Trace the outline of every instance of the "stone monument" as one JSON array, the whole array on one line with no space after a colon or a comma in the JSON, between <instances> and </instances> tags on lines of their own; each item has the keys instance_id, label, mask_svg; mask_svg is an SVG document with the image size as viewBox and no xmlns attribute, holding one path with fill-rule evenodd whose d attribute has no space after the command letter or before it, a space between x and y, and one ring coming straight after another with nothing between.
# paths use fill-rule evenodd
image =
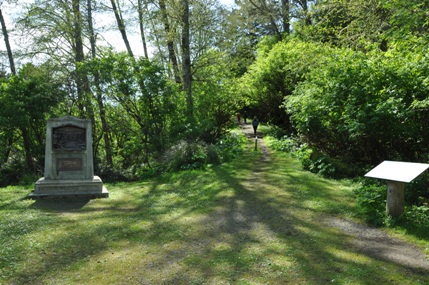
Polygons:
<instances>
[{"instance_id":1,"label":"stone monument","mask_svg":"<svg viewBox=\"0 0 429 285\"><path fill-rule=\"evenodd\" d=\"M48 120L46 134L45 161L44 177L40 178L35 184L34 190L29 196L34 198L41 197L51 197L66 196L96 198L107 198L109 194L102 181L98 176L94 176L92 138L92 129L90 120L80 119L70 116L66 116L61 118L53 118Z\"/></svg>"}]
</instances>

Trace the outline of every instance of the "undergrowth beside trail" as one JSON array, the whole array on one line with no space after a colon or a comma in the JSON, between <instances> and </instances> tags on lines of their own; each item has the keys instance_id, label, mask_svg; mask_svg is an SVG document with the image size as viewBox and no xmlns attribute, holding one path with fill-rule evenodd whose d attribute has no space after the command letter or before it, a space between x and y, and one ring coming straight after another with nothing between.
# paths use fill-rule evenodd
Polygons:
<instances>
[{"instance_id":1,"label":"undergrowth beside trail","mask_svg":"<svg viewBox=\"0 0 429 285\"><path fill-rule=\"evenodd\" d=\"M406 184L405 199L405 207L404 214L398 219L393 219L386 215L386 203L387 189L386 182L381 180L363 177L365 173L371 169L369 168L364 171L361 166L353 168L349 165L340 162L308 147L308 145L299 143L299 139L276 132L276 128L271 128L266 131L272 135L266 138L270 147L282 153L287 153L300 161L303 169L313 172L321 176L336 179L348 177L354 181L355 186L353 191L357 207L355 215L369 224L373 226L380 227L384 226L400 232L407 232L411 237L415 237L417 240L429 236L429 194L428 190L429 176L427 173L421 175L411 183Z\"/></svg>"}]
</instances>

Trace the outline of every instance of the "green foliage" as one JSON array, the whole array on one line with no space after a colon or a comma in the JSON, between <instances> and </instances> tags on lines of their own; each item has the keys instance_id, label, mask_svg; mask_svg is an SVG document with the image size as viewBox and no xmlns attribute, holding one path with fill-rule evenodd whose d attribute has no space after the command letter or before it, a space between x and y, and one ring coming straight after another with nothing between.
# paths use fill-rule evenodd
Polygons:
<instances>
[{"instance_id":1,"label":"green foliage","mask_svg":"<svg viewBox=\"0 0 429 285\"><path fill-rule=\"evenodd\" d=\"M325 177L338 179L354 177L362 172L342 162L338 159L333 158L321 152L315 148L311 148L305 143L300 143L301 138L286 135L279 139L273 138L269 146L278 151L287 152L299 159L302 165L303 169L313 172Z\"/></svg>"},{"instance_id":2,"label":"green foliage","mask_svg":"<svg viewBox=\"0 0 429 285\"><path fill-rule=\"evenodd\" d=\"M226 162L230 161L235 158L240 154L242 153L247 142L247 138L241 133L233 132L229 132L231 133L226 134L219 139L218 144L219 148L221 152L221 161Z\"/></svg>"},{"instance_id":3,"label":"green foliage","mask_svg":"<svg viewBox=\"0 0 429 285\"><path fill-rule=\"evenodd\" d=\"M0 122L0 163L6 164L2 166L3 177L2 180L12 182L22 176L25 172L32 173L40 173L44 162L44 142L46 121L51 115L56 114L58 110L65 98L65 93L61 82L55 75L48 64L37 66L30 64L25 64L21 69L18 74L5 79L0 82ZM15 169L16 173L12 173Z\"/></svg>"},{"instance_id":4,"label":"green foliage","mask_svg":"<svg viewBox=\"0 0 429 285\"><path fill-rule=\"evenodd\" d=\"M415 47L417 43L424 45L429 39L429 34L427 30L427 25L429 24L427 16L427 12L429 5L429 1L425 0L415 1L407 1L393 0L383 2L384 7L392 11L390 19L391 26L390 37L401 44L411 48Z\"/></svg>"},{"instance_id":5,"label":"green foliage","mask_svg":"<svg viewBox=\"0 0 429 285\"><path fill-rule=\"evenodd\" d=\"M281 107L284 98L292 94L299 82L304 81L308 73L315 68L323 64L324 59L330 51L322 45L307 43L293 39L288 39L273 45L270 42L262 43L259 47L260 52L255 63L249 67L249 71L239 81L239 93L249 101L246 103L258 111L258 115L262 120L271 122L280 125L284 128L290 128L289 117ZM265 43L269 47L264 47Z\"/></svg>"},{"instance_id":6,"label":"green foliage","mask_svg":"<svg viewBox=\"0 0 429 285\"><path fill-rule=\"evenodd\" d=\"M164 153L161 159L161 163L163 171L171 171L202 168L209 165L216 165L230 160L236 157L242 150L247 140L245 136L241 134L229 133L231 134L226 134L220 138L216 144L207 144L203 142L193 142L181 141Z\"/></svg>"},{"instance_id":7,"label":"green foliage","mask_svg":"<svg viewBox=\"0 0 429 285\"><path fill-rule=\"evenodd\" d=\"M401 228L405 228L409 232L411 232L418 237L427 237L429 233L429 206L418 206L414 205L406 208L403 216L398 222L397 226Z\"/></svg>"},{"instance_id":8,"label":"green foliage","mask_svg":"<svg viewBox=\"0 0 429 285\"><path fill-rule=\"evenodd\" d=\"M387 188L385 184L375 183L371 181L366 180L361 182L360 186L355 189L354 192L356 196L356 201L361 211L363 218L369 223L375 225L380 226L385 224L387 218L386 211L386 202Z\"/></svg>"},{"instance_id":9,"label":"green foliage","mask_svg":"<svg viewBox=\"0 0 429 285\"><path fill-rule=\"evenodd\" d=\"M425 131L428 121L424 115L425 111L416 111L412 105L417 101L427 97L428 85L425 79L425 74L429 74L429 70L425 59L413 58L407 58L409 64L403 64L405 59L403 55L394 53L390 54L378 54L368 55L347 51L332 50L328 61L322 66L314 70L308 75L307 80L298 86L293 95L285 98L285 105L293 123L299 133L313 146L332 157L342 157L355 163L364 163L375 164L384 159L400 159L408 161L420 161L425 158L421 155L428 152L428 135Z\"/></svg>"},{"instance_id":10,"label":"green foliage","mask_svg":"<svg viewBox=\"0 0 429 285\"><path fill-rule=\"evenodd\" d=\"M209 144L215 143L220 137L226 133L231 123L230 115L233 114L241 103L237 95L227 59L227 55L225 53L213 50L209 50L199 58L199 62L202 66L195 72L194 77L193 89L194 103L195 125L187 126L188 137L181 136L182 140L191 137L196 137Z\"/></svg>"},{"instance_id":11,"label":"green foliage","mask_svg":"<svg viewBox=\"0 0 429 285\"><path fill-rule=\"evenodd\" d=\"M9 161L5 163L2 163L0 167L0 187L4 187L8 185L16 185L22 178L25 173L26 173L25 168L25 163L23 159L15 159Z\"/></svg>"},{"instance_id":12,"label":"green foliage","mask_svg":"<svg viewBox=\"0 0 429 285\"><path fill-rule=\"evenodd\" d=\"M163 165L165 165L166 170L175 171L175 170L196 169L200 168L205 165L206 160L207 156L205 150L205 146L200 143L190 143L185 141L181 141L172 147L164 154L163 159Z\"/></svg>"},{"instance_id":13,"label":"green foliage","mask_svg":"<svg viewBox=\"0 0 429 285\"><path fill-rule=\"evenodd\" d=\"M114 53L110 52L81 66L81 70L99 76L99 84L105 97L104 101L107 111L108 124L112 130L112 135L117 139L112 142L119 156L114 159L118 164L114 167L126 169L143 163L147 164L151 162L179 138L184 129L184 100L175 86L166 79L163 69L158 65L145 59L134 59L123 53Z\"/></svg>"},{"instance_id":14,"label":"green foliage","mask_svg":"<svg viewBox=\"0 0 429 285\"><path fill-rule=\"evenodd\" d=\"M405 195L406 193L404 214L398 219L393 220L386 215L386 206L387 186L383 181L375 182L373 181L375 180L361 179L358 187L354 191L356 197L356 201L360 209L360 213L365 220L369 223L378 226L382 226L397 227L404 228L418 236L426 236L429 231L428 223L429 219L428 199L424 201L420 200L420 203L416 203L415 198L422 197L422 193L423 191L427 197L427 187L422 191L419 190L422 186L423 179L419 178L417 181L407 185Z\"/></svg>"},{"instance_id":15,"label":"green foliage","mask_svg":"<svg viewBox=\"0 0 429 285\"><path fill-rule=\"evenodd\" d=\"M269 146L278 151L287 152L292 153L292 154L296 153L301 149L299 145L298 144L297 139L296 139L286 135L279 139L274 139Z\"/></svg>"},{"instance_id":16,"label":"green foliage","mask_svg":"<svg viewBox=\"0 0 429 285\"><path fill-rule=\"evenodd\" d=\"M313 5L311 14L313 23L309 26L302 22L298 22L294 24L294 28L298 37L307 41L314 41L328 43L334 46L338 46L350 48L357 50L387 49L387 40L390 28L390 18L393 11L387 8L386 1L377 1L356 0L352 1L346 0L331 0L329 1L318 1Z\"/></svg>"}]
</instances>

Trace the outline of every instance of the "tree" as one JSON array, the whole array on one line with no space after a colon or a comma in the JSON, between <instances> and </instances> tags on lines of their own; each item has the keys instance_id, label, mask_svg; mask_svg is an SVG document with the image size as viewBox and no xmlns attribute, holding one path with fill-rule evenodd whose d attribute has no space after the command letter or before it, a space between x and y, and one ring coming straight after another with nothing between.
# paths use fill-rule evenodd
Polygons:
<instances>
[{"instance_id":1,"label":"tree","mask_svg":"<svg viewBox=\"0 0 429 285\"><path fill-rule=\"evenodd\" d=\"M183 88L185 92L186 96L187 106L187 115L190 122L192 123L194 120L192 85L191 59L190 42L190 34L189 11L189 0L182 0L182 29L181 44L182 54L183 76Z\"/></svg>"},{"instance_id":2,"label":"tree","mask_svg":"<svg viewBox=\"0 0 429 285\"><path fill-rule=\"evenodd\" d=\"M106 106L108 110L119 108L130 123L124 124L131 129L120 130L128 132L123 135L133 142L133 149L135 150L124 164L124 167L129 167L135 164L148 163L165 149L178 134L173 132L172 129L177 129L184 124L181 116L183 103L177 95L174 87L165 79L163 70L157 65L145 59L134 59L123 53L108 53L104 57L91 60L85 67L88 72L92 74L99 73L101 92L107 96L111 106ZM116 122L110 121L110 127L115 128ZM129 152L124 149L119 149L120 152Z\"/></svg>"},{"instance_id":3,"label":"tree","mask_svg":"<svg viewBox=\"0 0 429 285\"><path fill-rule=\"evenodd\" d=\"M260 36L269 35L277 37L280 41L284 33L290 33L291 8L291 1L289 0L276 1L268 0L242 0L237 2L240 8L240 12L245 16L245 20L253 24L255 33Z\"/></svg>"},{"instance_id":4,"label":"tree","mask_svg":"<svg viewBox=\"0 0 429 285\"><path fill-rule=\"evenodd\" d=\"M10 44L9 40L9 36L2 10L0 6L0 23L2 28L2 32L4 39L8 56L10 69L12 75L16 75L16 71L13 53ZM13 132L5 131L4 131L4 138L2 141L5 143L3 148L5 151L2 156L0 160L2 163L7 161L11 149L13 138ZM1 6L2 2L0 2Z\"/></svg>"},{"instance_id":5,"label":"tree","mask_svg":"<svg viewBox=\"0 0 429 285\"><path fill-rule=\"evenodd\" d=\"M127 51L130 56L130 57L134 57L134 55L129 42L125 26L125 24L119 5L118 6L116 0L110 0L113 12L114 12L115 18L116 19L118 28L120 32L124 43L126 47Z\"/></svg>"},{"instance_id":6,"label":"tree","mask_svg":"<svg viewBox=\"0 0 429 285\"><path fill-rule=\"evenodd\" d=\"M101 122L101 130L103 137L104 141L106 162L108 168L113 168L113 159L111 145L109 135L109 129L106 117L106 113L104 104L103 100L103 96L100 84L100 76L98 70L94 70L94 80L96 99L98 105L99 115ZM88 14L87 16L90 39L91 53L92 59L96 59L96 41L95 32L93 26L92 5L91 0L87 0L87 10Z\"/></svg>"},{"instance_id":7,"label":"tree","mask_svg":"<svg viewBox=\"0 0 429 285\"><path fill-rule=\"evenodd\" d=\"M72 42L75 59L74 63L75 67L74 73L76 78L76 85L78 100L78 106L81 118L89 116L93 126L93 130L95 133L95 123L94 112L92 107L90 98L91 92L89 84L89 80L86 74L79 72L78 65L82 63L85 59L82 30L83 20L81 11L80 6L80 0L72 0L72 14L73 12L72 20L73 42Z\"/></svg>"},{"instance_id":8,"label":"tree","mask_svg":"<svg viewBox=\"0 0 429 285\"><path fill-rule=\"evenodd\" d=\"M424 79L429 74L429 70L425 58L407 53L403 54L393 51L386 55L381 50L370 54L348 50L331 49L330 53L325 53L325 59L319 68L311 70L306 80L297 87L291 96L285 98L287 110L291 117L293 125L309 144L329 155L349 162L375 165L384 160L425 161L428 148L429 135L424 130L428 127L427 108L416 108L418 102L426 102L429 89ZM408 59L408 64L404 64L404 57Z\"/></svg>"},{"instance_id":9,"label":"tree","mask_svg":"<svg viewBox=\"0 0 429 285\"><path fill-rule=\"evenodd\" d=\"M27 35L26 39L29 45L22 53L29 57L34 56L40 61L45 61L49 59L51 63L57 63L57 72L62 74L66 80L65 85L69 85L70 91L77 113L82 117L88 117L94 122L94 114L90 100L90 91L88 79L85 75L77 72L78 65L85 60L85 44L84 46L86 27L83 22L82 14L80 4L80 0L74 0L70 2L57 0L53 1L35 0L35 2L27 4L23 7L23 11L18 20L18 27L22 33Z\"/></svg>"},{"instance_id":10,"label":"tree","mask_svg":"<svg viewBox=\"0 0 429 285\"><path fill-rule=\"evenodd\" d=\"M147 46L146 41L144 25L144 21L143 18L144 12L143 7L142 0L137 0L138 2L138 6L137 4L138 9L139 21L139 25L141 36L143 46L144 54L146 59L149 59Z\"/></svg>"},{"instance_id":11,"label":"tree","mask_svg":"<svg viewBox=\"0 0 429 285\"><path fill-rule=\"evenodd\" d=\"M427 30L428 22L427 12L429 8L429 1L425 0L413 1L401 1L395 0L393 1L384 1L380 3L385 10L389 11L389 19L390 27L387 33L387 39L400 45L407 49L418 47L424 47L427 43L429 39L429 34Z\"/></svg>"},{"instance_id":12,"label":"tree","mask_svg":"<svg viewBox=\"0 0 429 285\"><path fill-rule=\"evenodd\" d=\"M194 77L195 81L193 87L195 103L195 117L198 119L200 135L198 136L208 143L215 143L217 139L226 133L231 122L231 115L242 107L241 102L236 89L236 85L229 66L228 57L227 53L211 49L198 59L202 62L208 62L211 64L202 65Z\"/></svg>"},{"instance_id":13,"label":"tree","mask_svg":"<svg viewBox=\"0 0 429 285\"><path fill-rule=\"evenodd\" d=\"M0 22L5 43L7 51L8 58L11 71L12 74L16 74L16 72L13 54L10 45L8 32L5 21L3 15L1 7L0 8ZM1 6L1 2L0 4Z\"/></svg>"},{"instance_id":14,"label":"tree","mask_svg":"<svg viewBox=\"0 0 429 285\"><path fill-rule=\"evenodd\" d=\"M0 103L3 107L0 111L0 129L13 133L19 131L24 152L26 171L33 173L43 164L45 125L46 127L46 118L63 99L65 97L60 85L56 80L53 72L48 65L37 67L30 64L23 66L17 75L11 77L0 85ZM15 153L18 157L20 153Z\"/></svg>"},{"instance_id":15,"label":"tree","mask_svg":"<svg viewBox=\"0 0 429 285\"><path fill-rule=\"evenodd\" d=\"M307 39L330 43L337 46L349 47L358 50L366 50L371 49L375 46L380 49L386 51L387 47L388 30L390 29L390 19L391 11L385 8L383 2L378 0L364 1L333 0L327 1L320 1L313 5L311 14L312 20L311 25L304 22L298 22L296 25L297 32L303 39Z\"/></svg>"},{"instance_id":16,"label":"tree","mask_svg":"<svg viewBox=\"0 0 429 285\"><path fill-rule=\"evenodd\" d=\"M248 72L244 76L240 78L238 87L240 96L248 100L248 104L259 112L257 115L262 119L273 123L291 131L293 130L289 120L289 116L281 107L285 97L290 96L298 85L305 81L306 77L310 70L317 67L325 54L325 47L290 39L278 42L274 39L267 38L258 45L259 49L258 56L254 64L250 66Z\"/></svg>"},{"instance_id":17,"label":"tree","mask_svg":"<svg viewBox=\"0 0 429 285\"><path fill-rule=\"evenodd\" d=\"M172 67L173 75L176 82L180 84L182 80L179 74L179 68L178 61L176 56L174 40L175 38L175 34L173 30L171 28L170 22L167 11L165 0L159 0L159 4L161 16L161 19L164 26L166 40L169 60Z\"/></svg>"}]
</instances>

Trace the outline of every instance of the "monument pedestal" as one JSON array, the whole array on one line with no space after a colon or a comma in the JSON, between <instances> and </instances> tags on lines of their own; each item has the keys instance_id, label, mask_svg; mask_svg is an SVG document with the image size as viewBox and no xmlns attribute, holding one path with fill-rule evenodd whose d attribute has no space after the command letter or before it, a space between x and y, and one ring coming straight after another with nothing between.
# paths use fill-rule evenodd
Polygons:
<instances>
[{"instance_id":1,"label":"monument pedestal","mask_svg":"<svg viewBox=\"0 0 429 285\"><path fill-rule=\"evenodd\" d=\"M40 198L56 196L86 197L101 198L107 198L109 194L101 179L96 175L92 180L47 180L43 177L38 180L35 184L35 189L29 196L33 198Z\"/></svg>"},{"instance_id":2,"label":"monument pedestal","mask_svg":"<svg viewBox=\"0 0 429 285\"><path fill-rule=\"evenodd\" d=\"M80 119L70 116L65 117L49 119L47 125L46 137L44 177L40 178L35 184L34 190L29 196L33 198L44 197L57 197L66 196L96 198L107 198L109 194L102 181L98 176L94 176L93 164L92 133L91 122L88 120Z\"/></svg>"}]
</instances>

